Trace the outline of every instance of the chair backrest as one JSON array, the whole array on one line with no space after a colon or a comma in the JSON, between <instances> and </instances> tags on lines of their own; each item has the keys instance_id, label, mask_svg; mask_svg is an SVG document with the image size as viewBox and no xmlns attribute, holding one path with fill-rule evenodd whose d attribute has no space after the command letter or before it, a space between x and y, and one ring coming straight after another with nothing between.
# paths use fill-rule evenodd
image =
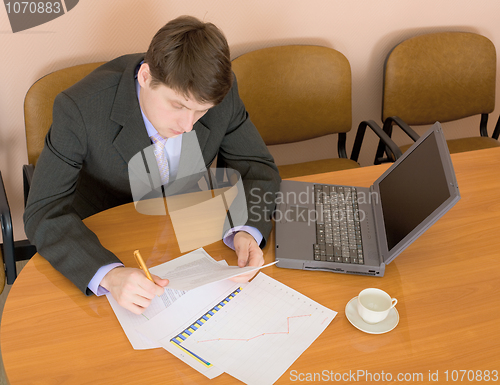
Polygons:
<instances>
[{"instance_id":1,"label":"chair backrest","mask_svg":"<svg viewBox=\"0 0 500 385\"><path fill-rule=\"evenodd\" d=\"M25 98L24 109L26 135L29 164L35 165L42 150L44 145L44 139L52 123L52 110L55 97L61 92L74 84L105 62L78 65L59 70L49 74L43 77L34 83L28 91Z\"/></svg>"},{"instance_id":2,"label":"chair backrest","mask_svg":"<svg viewBox=\"0 0 500 385\"><path fill-rule=\"evenodd\" d=\"M331 48L316 46L291 45L266 48L246 53L232 61L233 70L237 77L239 92L251 119L267 145L290 143L305 140L334 133L347 133L351 128L352 121L351 104L351 73L350 64L343 54Z\"/></svg>"},{"instance_id":3,"label":"chair backrest","mask_svg":"<svg viewBox=\"0 0 500 385\"><path fill-rule=\"evenodd\" d=\"M474 33L460 32L443 32L417 36L404 41L395 47L388 56L385 64L382 121L392 116L398 116L409 125L417 125L432 124L436 121L444 122L463 118L474 115L491 113L495 106L496 51L492 42L485 37Z\"/></svg>"}]
</instances>

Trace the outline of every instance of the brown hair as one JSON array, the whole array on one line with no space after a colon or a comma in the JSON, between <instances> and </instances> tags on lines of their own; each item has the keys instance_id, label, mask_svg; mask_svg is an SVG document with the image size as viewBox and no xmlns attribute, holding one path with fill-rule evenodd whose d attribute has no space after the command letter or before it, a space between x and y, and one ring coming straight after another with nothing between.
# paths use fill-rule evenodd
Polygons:
<instances>
[{"instance_id":1,"label":"brown hair","mask_svg":"<svg viewBox=\"0 0 500 385\"><path fill-rule=\"evenodd\" d=\"M229 91L232 85L233 78L232 74L229 47L223 34L213 23L205 23L191 16L181 16L169 22L156 33L151 42L144 60L149 66L152 77L151 87L155 87L162 83L187 97L194 97L199 103L220 103Z\"/></svg>"}]
</instances>

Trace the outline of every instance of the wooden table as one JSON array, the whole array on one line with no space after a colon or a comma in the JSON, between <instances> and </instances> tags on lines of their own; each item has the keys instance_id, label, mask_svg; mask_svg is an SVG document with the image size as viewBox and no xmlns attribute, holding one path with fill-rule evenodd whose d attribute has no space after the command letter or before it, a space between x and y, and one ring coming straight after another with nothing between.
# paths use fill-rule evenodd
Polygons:
<instances>
[{"instance_id":1,"label":"wooden table","mask_svg":"<svg viewBox=\"0 0 500 385\"><path fill-rule=\"evenodd\" d=\"M339 313L325 331L279 380L281 384L318 379L348 383L352 381L384 383L384 380L429 383L429 376L442 382L474 382L482 375L483 382L499 382L500 352L500 148L457 154L452 157L462 197L457 205L387 267L385 276L381 278L269 268L265 273ZM11 384L231 384L239 382L227 374L210 381L162 349L133 351L105 297L86 297L39 255L35 255L21 272L8 296L1 324L1 348L6 372ZM84 222L98 235L104 246L113 251L126 265L134 266L132 251L139 248L150 267L176 257L181 253L172 240L169 218L164 216L147 216L136 213L132 205L125 205L93 216ZM379 287L399 299L400 324L388 334L368 335L354 328L345 317L345 305L365 287ZM384 165L300 178L313 181L369 186L388 166ZM231 265L236 264L235 254L218 241L204 248L216 259L226 259ZM266 262L273 261L274 238L264 250Z\"/></svg>"}]
</instances>

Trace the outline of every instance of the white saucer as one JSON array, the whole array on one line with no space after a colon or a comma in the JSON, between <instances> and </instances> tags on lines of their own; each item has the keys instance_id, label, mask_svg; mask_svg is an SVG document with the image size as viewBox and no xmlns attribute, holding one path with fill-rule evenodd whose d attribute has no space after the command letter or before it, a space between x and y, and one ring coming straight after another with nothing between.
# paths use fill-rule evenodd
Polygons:
<instances>
[{"instance_id":1,"label":"white saucer","mask_svg":"<svg viewBox=\"0 0 500 385\"><path fill-rule=\"evenodd\" d=\"M362 319L358 313L357 308L357 297L352 298L346 306L345 311L346 316L349 321L353 326L362 331L371 334L381 334L386 333L394 329L397 325L399 321L399 315L396 308L392 308L389 313L386 319L376 324L368 324Z\"/></svg>"}]
</instances>

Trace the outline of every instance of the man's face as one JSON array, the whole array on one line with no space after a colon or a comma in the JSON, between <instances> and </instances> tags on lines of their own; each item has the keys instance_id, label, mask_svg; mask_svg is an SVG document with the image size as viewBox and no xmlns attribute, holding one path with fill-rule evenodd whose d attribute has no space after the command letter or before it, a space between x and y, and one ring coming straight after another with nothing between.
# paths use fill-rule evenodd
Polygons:
<instances>
[{"instance_id":1,"label":"man's face","mask_svg":"<svg viewBox=\"0 0 500 385\"><path fill-rule=\"evenodd\" d=\"M187 98L163 84L158 85L153 88L151 86L151 77L148 64L143 63L138 73L138 82L141 87L139 100L142 111L160 135L166 138L172 138L186 132L190 132L197 121L214 105L210 103L201 104L191 97Z\"/></svg>"}]
</instances>

